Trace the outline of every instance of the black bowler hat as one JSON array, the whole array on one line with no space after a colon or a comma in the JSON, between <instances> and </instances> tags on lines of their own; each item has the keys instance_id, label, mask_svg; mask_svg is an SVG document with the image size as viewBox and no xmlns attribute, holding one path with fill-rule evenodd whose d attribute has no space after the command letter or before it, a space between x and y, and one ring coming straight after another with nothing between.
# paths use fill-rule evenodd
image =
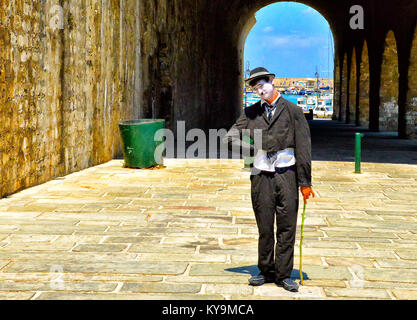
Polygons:
<instances>
[{"instance_id":1,"label":"black bowler hat","mask_svg":"<svg viewBox=\"0 0 417 320\"><path fill-rule=\"evenodd\" d=\"M275 77L275 74L270 73L267 69L260 67L259 67L250 71L250 75L249 78L245 79L245 82L252 83L254 80L265 77Z\"/></svg>"}]
</instances>

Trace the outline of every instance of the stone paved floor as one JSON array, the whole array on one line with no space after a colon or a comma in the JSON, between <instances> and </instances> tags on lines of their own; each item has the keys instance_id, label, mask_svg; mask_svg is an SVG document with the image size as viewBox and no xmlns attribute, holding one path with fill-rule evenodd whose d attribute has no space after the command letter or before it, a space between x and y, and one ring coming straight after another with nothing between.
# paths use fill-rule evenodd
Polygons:
<instances>
[{"instance_id":1,"label":"stone paved floor","mask_svg":"<svg viewBox=\"0 0 417 320\"><path fill-rule=\"evenodd\" d=\"M303 259L304 284L298 293L290 293L272 284L256 287L248 286L247 278L257 273L257 230L251 207L249 173L242 169L242 160L191 160L165 159L166 168L161 170L136 170L122 168L122 160L116 160L25 190L0 201L0 299L363 299L417 299L417 165L363 163L363 174L353 174L353 163L317 161L313 163L314 188L317 196L308 206L304 232ZM299 248L299 229L293 277L298 278Z\"/></svg>"}]
</instances>

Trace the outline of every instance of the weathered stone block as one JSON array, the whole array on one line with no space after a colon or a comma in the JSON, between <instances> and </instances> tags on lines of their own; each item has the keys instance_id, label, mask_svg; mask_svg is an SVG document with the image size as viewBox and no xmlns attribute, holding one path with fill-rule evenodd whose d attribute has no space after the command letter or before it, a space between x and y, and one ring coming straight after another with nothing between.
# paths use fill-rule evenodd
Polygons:
<instances>
[{"instance_id":1,"label":"weathered stone block","mask_svg":"<svg viewBox=\"0 0 417 320\"><path fill-rule=\"evenodd\" d=\"M153 293L199 293L201 290L201 284L188 284L184 283L182 284L160 283L150 283L146 284L142 283L124 283L121 289L121 292L130 292Z\"/></svg>"}]
</instances>

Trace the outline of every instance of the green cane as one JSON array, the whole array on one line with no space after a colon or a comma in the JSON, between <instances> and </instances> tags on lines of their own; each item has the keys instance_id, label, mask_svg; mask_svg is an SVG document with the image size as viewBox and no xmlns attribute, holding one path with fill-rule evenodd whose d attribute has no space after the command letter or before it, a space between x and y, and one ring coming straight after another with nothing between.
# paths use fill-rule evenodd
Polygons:
<instances>
[{"instance_id":1,"label":"green cane","mask_svg":"<svg viewBox=\"0 0 417 320\"><path fill-rule=\"evenodd\" d=\"M300 247L300 263L299 270L301 282L301 285L303 285L303 281L302 264L302 250L303 236L303 232L305 216L306 207L306 203L304 203L304 206L302 216L301 232Z\"/></svg>"}]
</instances>

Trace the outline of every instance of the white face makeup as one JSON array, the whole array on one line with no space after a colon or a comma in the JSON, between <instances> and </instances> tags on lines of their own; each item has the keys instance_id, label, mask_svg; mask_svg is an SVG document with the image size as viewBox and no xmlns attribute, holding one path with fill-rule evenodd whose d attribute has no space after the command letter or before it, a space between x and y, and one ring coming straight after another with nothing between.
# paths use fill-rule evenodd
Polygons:
<instances>
[{"instance_id":1,"label":"white face makeup","mask_svg":"<svg viewBox=\"0 0 417 320\"><path fill-rule=\"evenodd\" d=\"M266 82L264 79L260 80L253 86L254 91L260 96L262 100L270 100L273 98L274 92L274 87L271 82Z\"/></svg>"}]
</instances>

